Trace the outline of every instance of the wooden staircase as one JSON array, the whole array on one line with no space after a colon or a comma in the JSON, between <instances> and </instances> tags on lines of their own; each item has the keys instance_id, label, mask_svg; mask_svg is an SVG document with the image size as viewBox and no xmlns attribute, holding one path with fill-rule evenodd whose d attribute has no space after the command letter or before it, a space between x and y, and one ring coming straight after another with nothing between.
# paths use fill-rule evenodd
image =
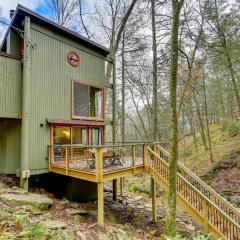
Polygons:
<instances>
[{"instance_id":1,"label":"wooden staircase","mask_svg":"<svg viewBox=\"0 0 240 240\"><path fill-rule=\"evenodd\" d=\"M177 203L187 212L191 215L196 222L203 226L206 233L210 233L213 239L219 239L240 240L240 212L236 209L216 192L182 164L178 161L177 186ZM154 150L148 146L145 150L145 167L147 171L152 177L166 191L168 187L168 176L169 172L168 161L169 153L158 144L154 144Z\"/></svg>"}]
</instances>

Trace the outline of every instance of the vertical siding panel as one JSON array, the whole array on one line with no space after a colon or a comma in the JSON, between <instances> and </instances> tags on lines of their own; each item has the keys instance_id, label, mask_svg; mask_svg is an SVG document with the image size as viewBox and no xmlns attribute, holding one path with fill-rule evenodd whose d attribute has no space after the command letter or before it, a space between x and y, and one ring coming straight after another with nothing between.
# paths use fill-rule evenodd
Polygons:
<instances>
[{"instance_id":1,"label":"vertical siding panel","mask_svg":"<svg viewBox=\"0 0 240 240\"><path fill-rule=\"evenodd\" d=\"M1 113L6 114L18 114L21 110L21 99L22 77L22 65L20 60L15 59L4 56L0 56L0 117ZM21 122L22 121L18 120L5 119L0 121L0 129L1 133L0 146L0 171L4 173L14 174L19 167L20 161L20 130Z\"/></svg>"},{"instance_id":2,"label":"vertical siding panel","mask_svg":"<svg viewBox=\"0 0 240 240\"><path fill-rule=\"evenodd\" d=\"M47 146L50 142L50 127L46 124L46 118L71 119L71 79L78 80L101 87L104 87L104 60L98 58L84 51L75 48L63 42L57 40L37 31L32 29L31 35L32 41L38 46L32 52L31 60L32 60L30 88L31 90L30 115L29 128L29 137L31 146L29 147L30 169L42 172L48 168L48 165L46 160L47 154ZM68 64L66 57L68 52L72 50L78 52L80 56L81 62L79 67L73 67ZM44 123L44 127L40 128L40 123Z\"/></svg>"},{"instance_id":3,"label":"vertical siding panel","mask_svg":"<svg viewBox=\"0 0 240 240\"><path fill-rule=\"evenodd\" d=\"M4 56L0 56L0 104L0 112L7 113L19 113L21 110L21 95L22 69L20 60L15 59L6 57Z\"/></svg>"}]
</instances>

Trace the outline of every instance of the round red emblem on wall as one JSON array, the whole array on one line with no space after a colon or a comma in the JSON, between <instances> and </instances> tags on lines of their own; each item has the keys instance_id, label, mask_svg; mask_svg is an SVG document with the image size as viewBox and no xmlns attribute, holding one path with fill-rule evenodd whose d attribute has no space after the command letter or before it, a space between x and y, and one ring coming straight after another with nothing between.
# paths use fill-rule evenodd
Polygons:
<instances>
[{"instance_id":1,"label":"round red emblem on wall","mask_svg":"<svg viewBox=\"0 0 240 240\"><path fill-rule=\"evenodd\" d=\"M80 64L80 59L79 55L75 52L74 51L70 51L69 53L68 51L67 58L67 59L69 63L70 64L75 67L79 66Z\"/></svg>"}]
</instances>

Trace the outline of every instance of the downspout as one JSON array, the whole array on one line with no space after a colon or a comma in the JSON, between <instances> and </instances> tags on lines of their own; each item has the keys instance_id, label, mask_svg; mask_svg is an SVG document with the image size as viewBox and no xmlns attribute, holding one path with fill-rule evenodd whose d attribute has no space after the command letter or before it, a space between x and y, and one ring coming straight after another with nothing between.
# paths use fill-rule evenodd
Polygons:
<instances>
[{"instance_id":1,"label":"downspout","mask_svg":"<svg viewBox=\"0 0 240 240\"><path fill-rule=\"evenodd\" d=\"M112 137L113 145L116 145L116 54L114 50L113 55L113 84L112 101L113 106L112 109ZM117 201L117 191L118 193L117 179L114 179L113 182L113 200L116 201Z\"/></svg>"},{"instance_id":2,"label":"downspout","mask_svg":"<svg viewBox=\"0 0 240 240\"><path fill-rule=\"evenodd\" d=\"M112 105L113 103L112 110L112 141L114 146L116 143L116 55L114 51L113 56L113 83L112 100Z\"/></svg>"},{"instance_id":3,"label":"downspout","mask_svg":"<svg viewBox=\"0 0 240 240\"><path fill-rule=\"evenodd\" d=\"M26 16L25 15L24 22L24 46L23 67L23 72L22 93L22 114L21 135L21 149L20 176L20 188L22 188L28 190L28 179L30 176L28 151L29 143L28 139L29 115L29 105L28 107L29 101L29 90L30 68L30 62L31 64L30 55L30 50L31 46L30 39L30 18Z\"/></svg>"}]
</instances>

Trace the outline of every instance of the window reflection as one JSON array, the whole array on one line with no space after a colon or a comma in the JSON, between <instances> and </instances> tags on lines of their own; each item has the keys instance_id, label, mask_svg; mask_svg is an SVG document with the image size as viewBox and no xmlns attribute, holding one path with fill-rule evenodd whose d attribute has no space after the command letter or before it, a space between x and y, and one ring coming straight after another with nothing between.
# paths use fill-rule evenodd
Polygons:
<instances>
[{"instance_id":1,"label":"window reflection","mask_svg":"<svg viewBox=\"0 0 240 240\"><path fill-rule=\"evenodd\" d=\"M98 145L102 145L102 132L101 130L103 129L99 128L91 128L91 145L97 146Z\"/></svg>"},{"instance_id":2,"label":"window reflection","mask_svg":"<svg viewBox=\"0 0 240 240\"><path fill-rule=\"evenodd\" d=\"M63 127L55 126L57 127L53 127L53 143L57 145L69 144L71 143L70 132L70 127Z\"/></svg>"},{"instance_id":3,"label":"window reflection","mask_svg":"<svg viewBox=\"0 0 240 240\"><path fill-rule=\"evenodd\" d=\"M99 118L103 116L102 111L103 100L102 102L103 95L103 90L99 88L94 87L77 82L73 82L73 115L76 117L90 117Z\"/></svg>"},{"instance_id":4,"label":"window reflection","mask_svg":"<svg viewBox=\"0 0 240 240\"><path fill-rule=\"evenodd\" d=\"M87 145L87 129L82 127L72 127L72 144L80 144Z\"/></svg>"}]
</instances>

